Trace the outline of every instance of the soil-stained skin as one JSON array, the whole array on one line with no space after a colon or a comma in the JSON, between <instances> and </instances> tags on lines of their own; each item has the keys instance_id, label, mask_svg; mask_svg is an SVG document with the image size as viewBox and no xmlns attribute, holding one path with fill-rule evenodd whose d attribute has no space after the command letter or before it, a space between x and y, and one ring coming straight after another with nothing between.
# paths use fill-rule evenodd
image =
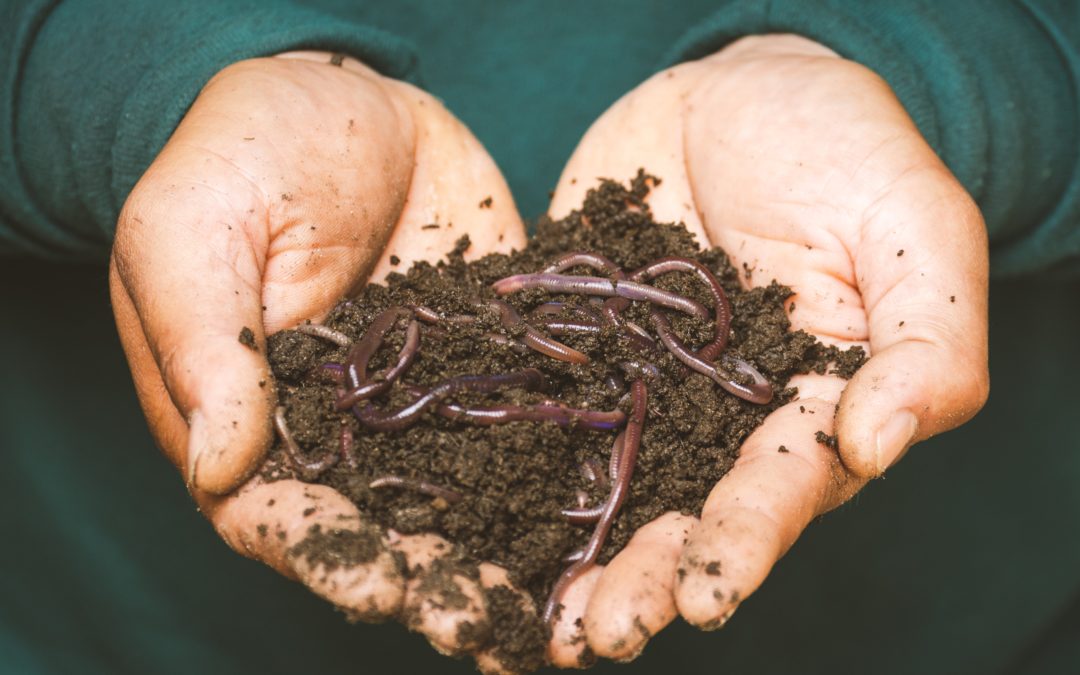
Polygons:
<instances>
[{"instance_id":1,"label":"soil-stained skin","mask_svg":"<svg viewBox=\"0 0 1080 675\"><path fill-rule=\"evenodd\" d=\"M690 372L662 347L652 359L661 375L648 383L648 407L641 447L629 493L599 558L603 564L624 546L635 530L667 511L697 514L711 488L731 467L744 440L770 412L796 395L784 385L796 373L831 371L849 377L864 360L860 349L841 353L801 331L792 332L783 305L792 292L776 283L745 291L738 273L721 250L701 251L684 226L654 223L644 201L652 179L640 173L629 188L608 181L591 191L581 209L558 221L541 221L525 250L464 262L465 239L438 265L422 263L388 277L385 285L371 284L332 312L325 324L355 340L364 334L374 317L391 306L423 305L445 316L475 315L474 323L447 323L423 328L418 355L400 382L373 404L386 411L413 401L403 384L431 386L450 377L538 369L547 381L543 391L506 390L496 394L463 393L453 402L476 406L535 403L554 398L576 408L628 411L619 363L642 357L614 328L557 338L590 358L587 364L567 363L490 338L489 333L517 339L520 331L505 329L496 311L477 309L475 300L495 297L490 284L508 275L537 272L567 251L600 252L629 272L665 256L691 257L708 267L721 282L734 308L729 351L754 365L772 383L776 394L768 404L758 406L727 393L706 376ZM455 544L456 563L462 570L486 560L499 564L542 607L556 578L567 567L562 558L585 544L593 527L569 524L559 511L577 506L579 491L587 493L589 507L604 502L607 486L583 476L582 463L607 466L616 431L561 428L551 423L521 422L479 427L426 412L415 425L400 431L374 432L364 429L350 412L336 410L337 386L320 366L344 361L348 349L316 336L285 330L269 338L268 351L287 423L297 444L312 460L340 450L343 424L353 436L351 461L339 461L315 480L345 494L374 522L402 533L436 532ZM497 589L485 591L490 624L472 627L469 642L487 641L518 670L533 670L541 664L546 631L509 593ZM301 552L308 557L339 561L362 552L359 543L317 533ZM649 281L654 286L679 293L711 308L714 303L705 285L691 273L676 272ZM589 299L529 289L501 297L524 316L546 302L589 303ZM676 334L688 345L700 346L713 339L713 321L669 312ZM370 489L372 480L391 475L425 481L461 495L453 501L405 489ZM372 372L393 365L405 340L405 320L391 329L370 364ZM278 441L262 474L268 480L297 476ZM646 303L633 302L622 315L642 326L651 326ZM567 274L598 274L594 269L572 268Z\"/></svg>"}]
</instances>

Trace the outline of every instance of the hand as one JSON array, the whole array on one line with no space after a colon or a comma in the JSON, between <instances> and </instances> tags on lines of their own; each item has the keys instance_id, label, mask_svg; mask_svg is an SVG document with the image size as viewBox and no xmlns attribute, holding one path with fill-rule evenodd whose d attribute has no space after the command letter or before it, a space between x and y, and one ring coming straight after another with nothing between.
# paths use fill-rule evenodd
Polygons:
<instances>
[{"instance_id":1,"label":"hand","mask_svg":"<svg viewBox=\"0 0 1080 675\"><path fill-rule=\"evenodd\" d=\"M976 413L987 398L987 241L980 213L959 184L931 150L886 84L871 72L806 39L793 36L746 37L708 58L659 73L616 103L589 130L564 171L550 209L556 219L576 206L597 177L626 178L642 167L663 180L648 199L657 221L683 221L704 246L719 246L748 271L746 283L766 284L775 279L796 291L788 304L793 328L806 330L828 344L864 346L872 356L849 383L834 376L796 376L799 399L775 411L745 442L735 467L714 487L698 519L669 513L641 529L604 570L593 570L569 589L549 654L557 665L574 666L586 644L598 655L616 659L634 658L649 638L679 614L702 629L719 628L758 586L811 520L845 502L870 479L882 475L915 442L960 425ZM838 451L815 442L815 431L835 432L840 442Z\"/></svg>"},{"instance_id":2,"label":"hand","mask_svg":"<svg viewBox=\"0 0 1080 675\"><path fill-rule=\"evenodd\" d=\"M470 605L458 611L439 609L418 589L419 579L404 580L390 550L404 552L409 566L426 569L437 553L438 538L388 536L363 521L355 505L330 488L288 480L265 484L252 477L272 440L271 413L277 399L265 355L265 336L307 320L320 321L343 295L372 278L380 279L391 269L390 254L397 254L403 271L416 259L438 259L465 233L472 239L471 256L523 246L526 236L505 182L477 140L432 97L411 86L382 77L351 59L334 66L329 54L295 53L237 63L223 70L208 83L168 143L130 195L119 219L110 270L110 284L118 329L152 433L170 460L183 472L191 492L223 538L240 553L262 560L363 620L402 616L442 651L461 653L478 647L458 642L458 623L483 618L483 603L477 583L457 577ZM371 560L331 571L291 551L316 523L372 550ZM499 569L482 565L481 584L506 583ZM244 327L254 332L255 350L237 339ZM421 229L433 221L458 223L457 228ZM481 209L478 203L491 196L491 208Z\"/></svg>"}]
</instances>

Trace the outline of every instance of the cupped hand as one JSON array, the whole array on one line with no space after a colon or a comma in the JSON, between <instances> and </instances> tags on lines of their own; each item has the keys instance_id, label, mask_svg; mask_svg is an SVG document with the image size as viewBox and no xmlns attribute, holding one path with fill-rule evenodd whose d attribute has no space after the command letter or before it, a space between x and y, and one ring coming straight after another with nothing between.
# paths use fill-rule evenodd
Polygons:
<instances>
[{"instance_id":1,"label":"cupped hand","mask_svg":"<svg viewBox=\"0 0 1080 675\"><path fill-rule=\"evenodd\" d=\"M586 574L568 590L549 651L554 664L574 667L587 644L595 654L615 659L633 658L677 614L703 629L719 628L760 584L813 518L838 506L900 459L913 443L962 424L977 412L987 398L987 238L977 207L923 139L886 83L868 70L807 39L780 35L744 38L712 56L659 73L617 102L590 129L565 169L551 206L551 216L560 218L577 205L597 177L626 178L642 167L663 180L648 199L657 221L683 221L703 246L722 246L753 286L777 280L796 292L787 304L793 328L806 330L830 345L864 347L872 356L850 382L831 375L796 376L798 399L775 411L745 442L734 468L712 490L698 519L671 513L642 528L606 568ZM839 438L836 450L815 441L818 430Z\"/></svg>"},{"instance_id":2,"label":"cupped hand","mask_svg":"<svg viewBox=\"0 0 1080 675\"><path fill-rule=\"evenodd\" d=\"M355 61L309 51L240 62L221 70L205 87L169 141L128 198L119 219L110 270L110 285L118 328L141 403L157 443L184 475L190 490L223 538L239 552L264 561L361 619L403 618L442 651L460 653L478 646L459 642L458 624L484 618L480 584L506 583L497 569L483 566L480 580L456 579L471 602L463 609L448 611L420 590L419 578L405 579L391 551L403 553L410 571L427 569L442 544L434 537L400 537L366 524L353 504L330 488L288 480L265 484L252 477L272 441L271 414L277 398L265 354L265 336L307 320L320 321L349 290L389 272L394 254L404 270L416 259L439 259L464 233L471 237L470 257L524 245L525 233L504 180L477 140L432 97L405 83L384 78ZM375 547L370 560L330 570L295 552L315 524L347 541ZM254 343L246 346L237 338L249 328ZM433 221L458 227L422 228Z\"/></svg>"}]
</instances>

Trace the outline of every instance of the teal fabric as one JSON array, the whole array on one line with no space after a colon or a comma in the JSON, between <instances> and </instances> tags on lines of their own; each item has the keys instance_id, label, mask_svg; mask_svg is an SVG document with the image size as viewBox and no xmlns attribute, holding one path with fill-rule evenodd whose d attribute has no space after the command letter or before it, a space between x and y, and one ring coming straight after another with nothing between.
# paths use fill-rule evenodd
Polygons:
<instances>
[{"instance_id":1,"label":"teal fabric","mask_svg":"<svg viewBox=\"0 0 1080 675\"><path fill-rule=\"evenodd\" d=\"M10 49L0 55L0 98L6 105L0 124L0 254L27 252L60 259L102 259L121 203L203 84L217 70L236 59L311 46L350 53L390 75L416 80L416 53L430 55L423 63L440 95L471 94L454 109L492 149L529 216L544 208L534 178L553 183L563 156L546 149L572 145L587 122L578 112L595 114L663 63L704 55L747 33L791 31L812 37L873 68L890 82L927 137L984 211L993 243L993 271L999 275L1080 269L1080 95L1080 5L1066 0L856 2L852 0L699 0L669 6L589 4L571 11L536 2L501 4L314 0L305 8L280 0L202 0L161 5L134 0L110 2L105 12L95 0L8 2L3 30ZM583 94L565 110L553 109L551 92L575 89ZM547 173L514 171L524 160L523 152L533 152ZM563 34L545 32L565 15L581 20ZM487 30L492 39L482 42L471 37ZM471 119L478 100L489 106ZM588 65L574 54L596 55ZM543 137L552 145L531 145Z\"/></svg>"},{"instance_id":2,"label":"teal fabric","mask_svg":"<svg viewBox=\"0 0 1080 675\"><path fill-rule=\"evenodd\" d=\"M281 2L22 2L0 1L0 249L10 257L0 262L0 382L0 673L467 673L473 666L444 659L399 626L354 626L304 589L229 551L194 509L174 471L152 448L112 326L102 261L122 199L206 79L230 60L304 46L346 51L391 74L420 81L473 129L498 161L527 217L542 212L563 163L592 119L659 66L747 33L782 29L782 22L880 70L987 213L1000 273L1067 267L1076 258L1077 4L1069 2L812 2L516 3L320 0L299 6ZM628 667L601 665L599 673L805 672L1071 673L1080 671L1080 490L1080 429L1070 408L1080 363L1077 283L1001 280L992 286L991 365L995 387L986 411L962 429L918 446L894 472L815 525L723 631L706 635L677 624L656 638L638 662ZM39 258L95 260L94 264L60 265Z\"/></svg>"}]
</instances>

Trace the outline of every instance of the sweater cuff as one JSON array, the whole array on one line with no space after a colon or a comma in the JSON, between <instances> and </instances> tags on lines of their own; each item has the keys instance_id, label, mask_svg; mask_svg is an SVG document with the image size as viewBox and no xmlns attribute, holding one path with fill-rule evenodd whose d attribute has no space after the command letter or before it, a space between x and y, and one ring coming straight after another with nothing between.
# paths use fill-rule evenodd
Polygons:
<instances>
[{"instance_id":1,"label":"sweater cuff","mask_svg":"<svg viewBox=\"0 0 1080 675\"><path fill-rule=\"evenodd\" d=\"M57 6L38 30L21 72L17 111L16 160L22 172L24 199L34 206L29 222L20 222L16 248L61 259L102 259L109 250L119 212L132 188L163 147L207 81L226 66L241 60L313 48L347 54L390 77L415 80L416 56L409 44L387 33L279 0L208 0L180 3L144 3L139 0L121 0L107 4L70 0Z\"/></svg>"},{"instance_id":2,"label":"sweater cuff","mask_svg":"<svg viewBox=\"0 0 1080 675\"><path fill-rule=\"evenodd\" d=\"M1080 141L1077 56L1048 19L1025 4L963 0L946 3L919 2L857 3L840 0L735 0L688 32L668 55L667 63L702 58L749 34L796 33L828 46L842 56L865 65L887 81L930 145L982 208L992 243L992 272L997 275L1017 274L1038 269L1077 267L1080 260L1080 229L1075 224L1080 208L1080 174L1075 149Z\"/></svg>"}]
</instances>

